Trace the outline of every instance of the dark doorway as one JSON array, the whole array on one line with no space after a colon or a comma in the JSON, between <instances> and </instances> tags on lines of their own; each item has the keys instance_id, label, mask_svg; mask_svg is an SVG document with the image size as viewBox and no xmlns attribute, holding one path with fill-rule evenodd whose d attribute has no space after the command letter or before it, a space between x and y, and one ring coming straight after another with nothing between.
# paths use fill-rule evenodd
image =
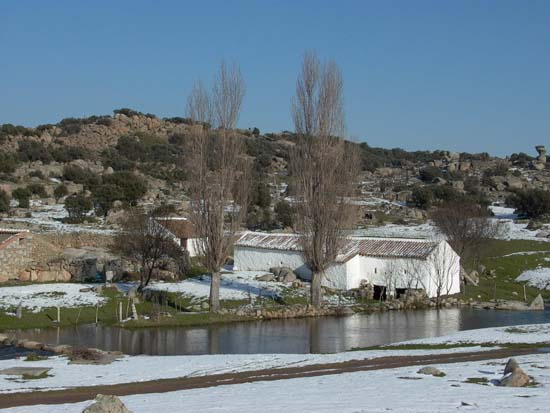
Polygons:
<instances>
[{"instance_id":1,"label":"dark doorway","mask_svg":"<svg viewBox=\"0 0 550 413\"><path fill-rule=\"evenodd\" d=\"M376 300L386 300L386 289L384 286L374 285L374 290L373 299Z\"/></svg>"}]
</instances>

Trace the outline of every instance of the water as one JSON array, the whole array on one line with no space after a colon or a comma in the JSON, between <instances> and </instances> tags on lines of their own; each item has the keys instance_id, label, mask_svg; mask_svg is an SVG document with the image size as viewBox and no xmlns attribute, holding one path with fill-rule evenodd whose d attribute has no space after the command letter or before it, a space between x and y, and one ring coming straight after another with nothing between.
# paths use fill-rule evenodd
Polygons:
<instances>
[{"instance_id":1,"label":"water","mask_svg":"<svg viewBox=\"0 0 550 413\"><path fill-rule=\"evenodd\" d=\"M132 330L110 327L87 325L70 328L37 329L13 331L18 337L53 344L65 344L93 347L109 350L118 350L128 354L170 355L197 354L288 353L328 353L345 351L353 348L379 345L420 338L445 335L456 331L489 327L541 323L550 323L550 311L522 312L464 309L451 309L390 312L371 314L358 314L347 317L333 317L293 319L236 323L190 328L151 328Z\"/></svg>"}]
</instances>

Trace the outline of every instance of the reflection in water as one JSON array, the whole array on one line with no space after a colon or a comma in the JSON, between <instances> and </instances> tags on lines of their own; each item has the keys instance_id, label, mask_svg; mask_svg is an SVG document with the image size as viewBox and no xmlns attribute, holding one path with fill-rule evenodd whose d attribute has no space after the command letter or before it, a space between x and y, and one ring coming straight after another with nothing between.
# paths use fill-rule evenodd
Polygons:
<instances>
[{"instance_id":1,"label":"reflection in water","mask_svg":"<svg viewBox=\"0 0 550 413\"><path fill-rule=\"evenodd\" d=\"M181 354L227 354L250 353L327 353L427 337L439 336L462 330L498 326L550 322L550 312L516 312L463 309L455 309L389 312L372 314L358 314L348 317L337 318L333 317L263 321L189 328L149 328L130 330L113 327L86 325L69 328L19 330L15 332L19 338L25 338L52 344L80 345L108 350L119 350L128 354L172 355Z\"/></svg>"}]
</instances>

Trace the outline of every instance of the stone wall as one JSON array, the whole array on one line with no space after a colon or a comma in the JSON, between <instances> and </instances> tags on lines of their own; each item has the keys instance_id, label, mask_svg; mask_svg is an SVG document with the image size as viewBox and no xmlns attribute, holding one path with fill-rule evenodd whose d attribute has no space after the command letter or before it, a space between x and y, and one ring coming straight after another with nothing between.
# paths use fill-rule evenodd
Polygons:
<instances>
[{"instance_id":1,"label":"stone wall","mask_svg":"<svg viewBox=\"0 0 550 413\"><path fill-rule=\"evenodd\" d=\"M33 237L31 233L23 232L15 234L11 237L0 244L0 282L4 282L10 279L14 279L18 278L20 273L32 264L32 245Z\"/></svg>"}]
</instances>

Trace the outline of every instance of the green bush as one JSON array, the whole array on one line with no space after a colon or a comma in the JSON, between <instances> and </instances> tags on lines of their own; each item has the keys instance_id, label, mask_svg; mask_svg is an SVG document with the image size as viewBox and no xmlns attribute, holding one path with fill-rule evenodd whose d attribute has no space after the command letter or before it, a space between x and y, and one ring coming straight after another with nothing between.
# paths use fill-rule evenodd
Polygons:
<instances>
[{"instance_id":1,"label":"green bush","mask_svg":"<svg viewBox=\"0 0 550 413\"><path fill-rule=\"evenodd\" d=\"M420 170L420 172L419 176L421 180L427 183L432 183L437 178L442 177L443 173L442 172L438 167L433 166L429 166Z\"/></svg>"},{"instance_id":2,"label":"green bush","mask_svg":"<svg viewBox=\"0 0 550 413\"><path fill-rule=\"evenodd\" d=\"M45 164L50 163L53 159L53 158L47 147L41 142L29 140L23 140L18 143L18 155L20 160L24 162L41 161Z\"/></svg>"},{"instance_id":3,"label":"green bush","mask_svg":"<svg viewBox=\"0 0 550 413\"><path fill-rule=\"evenodd\" d=\"M520 190L516 191L507 198L507 204L515 208L518 213L524 215L529 218L538 218L544 215L550 214L550 192L539 189L534 189L530 190Z\"/></svg>"},{"instance_id":4,"label":"green bush","mask_svg":"<svg viewBox=\"0 0 550 413\"><path fill-rule=\"evenodd\" d=\"M27 189L30 194L32 195L36 195L39 197L43 198L47 196L44 185L43 185L39 183L32 183L28 185L27 184Z\"/></svg>"},{"instance_id":5,"label":"green bush","mask_svg":"<svg viewBox=\"0 0 550 413\"><path fill-rule=\"evenodd\" d=\"M92 200L88 197L86 197L83 193L79 193L70 196L66 198L65 203L65 209L68 211L69 217L72 222L76 222L81 221L92 208L93 207Z\"/></svg>"},{"instance_id":6,"label":"green bush","mask_svg":"<svg viewBox=\"0 0 550 413\"><path fill-rule=\"evenodd\" d=\"M10 205L10 199L8 195L4 190L0 190L0 211L1 213L5 213L9 211Z\"/></svg>"},{"instance_id":7,"label":"green bush","mask_svg":"<svg viewBox=\"0 0 550 413\"><path fill-rule=\"evenodd\" d=\"M0 126L0 142L4 141L8 136L16 136L21 135L26 137L35 135L32 129L17 125L9 124L4 124Z\"/></svg>"},{"instance_id":8,"label":"green bush","mask_svg":"<svg viewBox=\"0 0 550 413\"><path fill-rule=\"evenodd\" d=\"M88 151L82 147L70 146L57 146L55 147L50 147L50 152L53 158L56 162L63 163L67 163L74 160L79 159L89 159Z\"/></svg>"},{"instance_id":9,"label":"green bush","mask_svg":"<svg viewBox=\"0 0 550 413\"><path fill-rule=\"evenodd\" d=\"M63 197L68 195L68 189L66 185L62 184L59 184L54 190L54 197L58 200Z\"/></svg>"},{"instance_id":10,"label":"green bush","mask_svg":"<svg viewBox=\"0 0 550 413\"><path fill-rule=\"evenodd\" d=\"M13 155L9 153L0 153L0 173L3 173L10 174L14 172L17 166L17 158Z\"/></svg>"},{"instance_id":11,"label":"green bush","mask_svg":"<svg viewBox=\"0 0 550 413\"><path fill-rule=\"evenodd\" d=\"M416 205L419 208L423 209L427 209L431 206L433 199L433 195L432 191L428 188L424 187L415 187L412 192L411 199L412 203Z\"/></svg>"},{"instance_id":12,"label":"green bush","mask_svg":"<svg viewBox=\"0 0 550 413\"><path fill-rule=\"evenodd\" d=\"M76 165L66 165L63 170L63 178L66 180L71 181L78 184L81 184L89 188L101 184L101 177L89 169L82 168Z\"/></svg>"},{"instance_id":13,"label":"green bush","mask_svg":"<svg viewBox=\"0 0 550 413\"><path fill-rule=\"evenodd\" d=\"M110 184L119 187L121 195L120 200L127 202L132 205L146 194L147 190L147 184L144 179L130 172L124 171L120 171L104 177L103 182L105 184Z\"/></svg>"},{"instance_id":14,"label":"green bush","mask_svg":"<svg viewBox=\"0 0 550 413\"><path fill-rule=\"evenodd\" d=\"M21 208L28 208L29 206L29 200L32 195L32 194L28 188L27 188L19 187L21 188L17 188L12 191L12 197L18 201L20 209Z\"/></svg>"},{"instance_id":15,"label":"green bush","mask_svg":"<svg viewBox=\"0 0 550 413\"><path fill-rule=\"evenodd\" d=\"M283 200L277 203L274 208L275 216L276 219L284 228L289 227L293 227L294 221L294 212L292 207L287 201Z\"/></svg>"}]
</instances>

